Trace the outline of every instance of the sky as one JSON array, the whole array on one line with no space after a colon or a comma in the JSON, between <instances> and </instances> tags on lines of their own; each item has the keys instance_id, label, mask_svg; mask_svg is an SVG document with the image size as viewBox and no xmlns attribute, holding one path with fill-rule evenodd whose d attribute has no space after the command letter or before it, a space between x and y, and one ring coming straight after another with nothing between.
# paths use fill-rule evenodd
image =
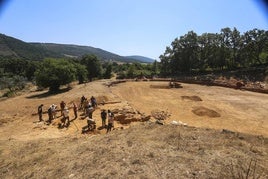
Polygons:
<instances>
[{"instance_id":1,"label":"sky","mask_svg":"<svg viewBox=\"0 0 268 179\"><path fill-rule=\"evenodd\" d=\"M158 60L160 56L175 38L182 36L191 30L200 35L207 32L212 33L219 33L222 28L229 27L232 29L235 27L242 33L255 28L264 30L268 30L268 8L263 4L261 0L0 0L0 33L17 38L26 42L35 42L83 45L99 48L122 56L135 55L139 55L144 56Z\"/></svg>"}]
</instances>

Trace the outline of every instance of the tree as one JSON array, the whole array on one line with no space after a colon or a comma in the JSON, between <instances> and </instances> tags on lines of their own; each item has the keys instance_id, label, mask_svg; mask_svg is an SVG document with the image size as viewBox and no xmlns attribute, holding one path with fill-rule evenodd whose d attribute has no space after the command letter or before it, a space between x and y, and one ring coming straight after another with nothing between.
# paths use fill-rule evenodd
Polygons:
<instances>
[{"instance_id":1,"label":"tree","mask_svg":"<svg viewBox=\"0 0 268 179\"><path fill-rule=\"evenodd\" d=\"M87 78L88 74L86 67L87 66L82 65L78 63L75 63L76 73L77 78L79 82L79 84L81 84L85 82Z\"/></svg>"},{"instance_id":2,"label":"tree","mask_svg":"<svg viewBox=\"0 0 268 179\"><path fill-rule=\"evenodd\" d=\"M135 66L136 65L132 64L127 71L127 77L129 78L133 78L135 74L135 69L136 71Z\"/></svg>"},{"instance_id":3,"label":"tree","mask_svg":"<svg viewBox=\"0 0 268 179\"><path fill-rule=\"evenodd\" d=\"M198 47L199 49L198 42L198 38L197 34L192 31L190 31L185 35L180 37L180 39L176 38L171 44L172 47L171 52L169 50L171 49L167 48L165 53L169 55L167 57L164 53L164 56L160 56L160 60L161 58L167 61L164 63L166 63L170 60L171 73L176 74L180 72L189 72L193 69L198 67Z\"/></svg>"},{"instance_id":4,"label":"tree","mask_svg":"<svg viewBox=\"0 0 268 179\"><path fill-rule=\"evenodd\" d=\"M166 49L164 53L164 54L159 56L160 60L160 74L164 76L167 76L171 74L171 66L170 64L172 63L170 63L173 56L173 51L170 47L166 47Z\"/></svg>"},{"instance_id":5,"label":"tree","mask_svg":"<svg viewBox=\"0 0 268 179\"><path fill-rule=\"evenodd\" d=\"M3 96L7 96L8 97L12 96L17 93L16 92L17 90L21 90L24 89L27 81L25 77L16 75L15 76L9 77L1 77L0 80L0 89L4 89L6 88L10 90L3 95Z\"/></svg>"},{"instance_id":6,"label":"tree","mask_svg":"<svg viewBox=\"0 0 268 179\"><path fill-rule=\"evenodd\" d=\"M58 91L60 86L63 85L67 84L75 80L76 73L76 69L74 65L67 60L63 59L48 59L44 60L40 67L35 73L35 77L37 85L44 88L49 87L49 91L52 92Z\"/></svg>"},{"instance_id":7,"label":"tree","mask_svg":"<svg viewBox=\"0 0 268 179\"><path fill-rule=\"evenodd\" d=\"M229 27L221 29L220 38L220 48L218 57L221 58L218 61L220 65L221 69L223 69L225 67L230 68L231 66L230 57L231 59L231 29Z\"/></svg>"},{"instance_id":8,"label":"tree","mask_svg":"<svg viewBox=\"0 0 268 179\"><path fill-rule=\"evenodd\" d=\"M16 58L5 58L7 59L0 60L0 64L3 69L4 67L4 71L5 73L9 73L22 76L24 75L26 67L27 67L27 63L28 61Z\"/></svg>"},{"instance_id":9,"label":"tree","mask_svg":"<svg viewBox=\"0 0 268 179\"><path fill-rule=\"evenodd\" d=\"M100 77L101 75L101 67L100 60L96 57L98 56L92 55L87 55L83 56L81 60L81 64L85 65L88 72L88 78L91 82L92 80L92 79L96 77Z\"/></svg>"},{"instance_id":10,"label":"tree","mask_svg":"<svg viewBox=\"0 0 268 179\"><path fill-rule=\"evenodd\" d=\"M198 37L199 51L199 67L197 67L201 70L205 70L208 68L217 68L219 65L217 55L219 53L220 49L220 41L219 34L209 33L205 33Z\"/></svg>"},{"instance_id":11,"label":"tree","mask_svg":"<svg viewBox=\"0 0 268 179\"><path fill-rule=\"evenodd\" d=\"M244 59L246 59L247 64L251 65L254 64L261 64L266 63L266 59L261 59L260 57L261 53L267 53L268 47L268 31L267 31L255 29L248 31L242 36L243 40L243 44L241 54L239 55L243 56Z\"/></svg>"},{"instance_id":12,"label":"tree","mask_svg":"<svg viewBox=\"0 0 268 179\"><path fill-rule=\"evenodd\" d=\"M183 70L189 72L193 69L197 69L198 68L200 64L198 58L198 47L199 49L198 42L198 37L196 33L192 31L190 31L183 37L180 40L184 47L182 51L183 51L183 61L184 67L183 65Z\"/></svg>"},{"instance_id":13,"label":"tree","mask_svg":"<svg viewBox=\"0 0 268 179\"><path fill-rule=\"evenodd\" d=\"M38 61L28 61L25 71L25 76L26 76L28 80L33 80L35 71L37 70L40 64L40 62Z\"/></svg>"},{"instance_id":14,"label":"tree","mask_svg":"<svg viewBox=\"0 0 268 179\"><path fill-rule=\"evenodd\" d=\"M158 73L158 62L155 60L152 66L152 73L153 75L157 75Z\"/></svg>"},{"instance_id":15,"label":"tree","mask_svg":"<svg viewBox=\"0 0 268 179\"><path fill-rule=\"evenodd\" d=\"M103 75L105 79L110 79L112 76L112 64L108 63L110 64L106 64L108 65L106 66L104 75Z\"/></svg>"},{"instance_id":16,"label":"tree","mask_svg":"<svg viewBox=\"0 0 268 179\"><path fill-rule=\"evenodd\" d=\"M231 63L232 67L236 67L239 63L240 59L239 58L238 53L240 49L242 44L241 43L241 38L240 33L235 27L231 33L231 48L232 52L230 53L232 53L231 58Z\"/></svg>"},{"instance_id":17,"label":"tree","mask_svg":"<svg viewBox=\"0 0 268 179\"><path fill-rule=\"evenodd\" d=\"M247 67L253 65L260 65L268 63L268 31L254 29L241 35L239 31L235 28L231 29L227 27L222 29L220 33L205 33L200 36L191 31L179 38L177 38L171 43L171 47L167 47L163 55L160 55L161 73L163 75L177 75L181 73L188 73L193 70L195 71L227 69L227 70L234 69L238 67Z\"/></svg>"}]
</instances>

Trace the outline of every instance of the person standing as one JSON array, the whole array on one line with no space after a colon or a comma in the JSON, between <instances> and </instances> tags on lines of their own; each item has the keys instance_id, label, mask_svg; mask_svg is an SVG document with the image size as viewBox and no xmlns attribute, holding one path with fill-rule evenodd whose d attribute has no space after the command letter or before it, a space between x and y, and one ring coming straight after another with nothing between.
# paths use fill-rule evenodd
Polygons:
<instances>
[{"instance_id":1,"label":"person standing","mask_svg":"<svg viewBox=\"0 0 268 179\"><path fill-rule=\"evenodd\" d=\"M80 108L81 109L85 108L84 107L84 102L86 99L84 95L81 97Z\"/></svg>"},{"instance_id":2,"label":"person standing","mask_svg":"<svg viewBox=\"0 0 268 179\"><path fill-rule=\"evenodd\" d=\"M62 100L60 104L61 112L61 116L63 116L63 112L66 105L67 104L63 101Z\"/></svg>"},{"instance_id":3,"label":"person standing","mask_svg":"<svg viewBox=\"0 0 268 179\"><path fill-rule=\"evenodd\" d=\"M102 127L105 127L106 125L107 114L105 109L103 109L101 113L102 123Z\"/></svg>"},{"instance_id":4,"label":"person standing","mask_svg":"<svg viewBox=\"0 0 268 179\"><path fill-rule=\"evenodd\" d=\"M94 108L90 105L92 104L88 104L87 108L86 109L86 116L88 116L91 120L92 118L92 114L93 116Z\"/></svg>"},{"instance_id":5,"label":"person standing","mask_svg":"<svg viewBox=\"0 0 268 179\"><path fill-rule=\"evenodd\" d=\"M56 117L56 111L57 105L53 104L50 106L50 107L52 111L52 119L55 119Z\"/></svg>"},{"instance_id":6,"label":"person standing","mask_svg":"<svg viewBox=\"0 0 268 179\"><path fill-rule=\"evenodd\" d=\"M38 106L38 110L39 120L40 122L43 121L42 116L42 110L43 104L42 104Z\"/></svg>"},{"instance_id":7,"label":"person standing","mask_svg":"<svg viewBox=\"0 0 268 179\"><path fill-rule=\"evenodd\" d=\"M107 134L110 130L111 132L111 130L114 126L114 115L109 109L108 112L108 123L107 132L106 132Z\"/></svg>"},{"instance_id":8,"label":"person standing","mask_svg":"<svg viewBox=\"0 0 268 179\"><path fill-rule=\"evenodd\" d=\"M52 109L53 111L52 106L50 106L48 110L48 115L49 119L48 120L48 124L50 124L52 122L53 118L53 113Z\"/></svg>"},{"instance_id":9,"label":"person standing","mask_svg":"<svg viewBox=\"0 0 268 179\"><path fill-rule=\"evenodd\" d=\"M66 106L63 111L63 114L64 126L67 127L70 125L69 112L68 108Z\"/></svg>"},{"instance_id":10,"label":"person standing","mask_svg":"<svg viewBox=\"0 0 268 179\"><path fill-rule=\"evenodd\" d=\"M78 108L75 102L73 102L73 112L74 110L75 120L77 118L77 114Z\"/></svg>"},{"instance_id":11,"label":"person standing","mask_svg":"<svg viewBox=\"0 0 268 179\"><path fill-rule=\"evenodd\" d=\"M91 100L92 107L95 108L97 107L97 102L95 97L93 95L90 100Z\"/></svg>"}]
</instances>

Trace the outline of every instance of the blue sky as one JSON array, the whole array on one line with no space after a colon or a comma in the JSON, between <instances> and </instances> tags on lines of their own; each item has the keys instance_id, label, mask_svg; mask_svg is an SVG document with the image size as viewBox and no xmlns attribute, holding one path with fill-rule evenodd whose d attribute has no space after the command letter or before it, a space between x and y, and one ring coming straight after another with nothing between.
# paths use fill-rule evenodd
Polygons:
<instances>
[{"instance_id":1,"label":"blue sky","mask_svg":"<svg viewBox=\"0 0 268 179\"><path fill-rule=\"evenodd\" d=\"M223 28L228 27L232 28L235 27L242 33L255 28L266 30L268 29L268 20L267 9L259 0L11 0L1 5L0 13L0 33L15 37L27 42L45 42L69 44L85 45L103 49L116 54L124 56L131 55L140 55L156 59L165 51L166 46L169 46L174 39L183 35L192 30L199 35L206 32L217 33Z\"/></svg>"}]
</instances>

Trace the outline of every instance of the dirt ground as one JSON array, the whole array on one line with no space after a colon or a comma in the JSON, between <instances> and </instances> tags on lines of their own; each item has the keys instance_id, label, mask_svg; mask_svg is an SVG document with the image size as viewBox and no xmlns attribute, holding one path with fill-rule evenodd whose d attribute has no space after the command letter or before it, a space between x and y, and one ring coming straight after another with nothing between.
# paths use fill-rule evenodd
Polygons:
<instances>
[{"instance_id":1,"label":"dirt ground","mask_svg":"<svg viewBox=\"0 0 268 179\"><path fill-rule=\"evenodd\" d=\"M31 92L9 99L0 99L0 178L7 178L105 178L208 178L236 178L240 175L246 175L250 167L249 176L265 178L268 176L268 140L268 95L264 94L218 87L187 84L182 84L182 88L167 89L168 82L129 82L107 87L109 80L102 80L80 85L74 85L71 90L53 95L49 95L46 91L36 91L34 87ZM117 110L122 109L131 109L135 113L147 116L154 110L164 111L170 114L169 118L164 121L165 125L155 124L153 119L143 123L134 123L123 125L115 122L115 130L107 134L105 129L99 130L85 134L81 134L82 127L86 125L86 121L80 116L70 124L69 128L58 129L56 124L61 117L57 118L52 125L47 125L43 122L39 122L36 114L38 105L44 104L44 112L52 104L59 105L63 99L71 108L73 100L78 104L82 95L88 97L95 96L100 101L112 102L113 104L99 105L93 114L93 118L97 121L97 128L101 126L100 110L105 109ZM169 124L173 121L181 121L188 125L183 127ZM70 117L75 117L70 108ZM47 113L42 118L48 119ZM80 110L79 115L83 114Z\"/></svg>"},{"instance_id":2,"label":"dirt ground","mask_svg":"<svg viewBox=\"0 0 268 179\"><path fill-rule=\"evenodd\" d=\"M257 93L226 88L213 86L206 86L190 84L182 84L183 88L164 89L164 86L168 86L168 82L155 82L152 84L160 88L151 88L152 82L129 82L113 88L113 93L123 99L128 101L129 104L139 111L150 114L152 110L158 109L170 112L171 116L167 123L173 120L177 121L179 120L184 122L191 126L219 129L224 129L224 128L238 132L249 133L251 134L268 136L268 95ZM194 114L195 110L199 114Z\"/></svg>"}]
</instances>

